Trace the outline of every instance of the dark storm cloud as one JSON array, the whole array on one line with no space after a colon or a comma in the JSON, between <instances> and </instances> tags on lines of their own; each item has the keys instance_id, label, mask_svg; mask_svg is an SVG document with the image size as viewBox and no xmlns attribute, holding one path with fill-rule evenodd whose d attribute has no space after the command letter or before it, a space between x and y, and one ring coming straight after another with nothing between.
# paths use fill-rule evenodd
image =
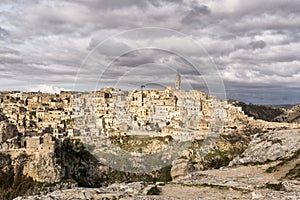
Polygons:
<instances>
[{"instance_id":1,"label":"dark storm cloud","mask_svg":"<svg viewBox=\"0 0 300 200\"><path fill-rule=\"evenodd\" d=\"M263 49L266 45L266 43L262 40L258 40L260 41L253 41L249 43L248 44L249 47L253 49Z\"/></svg>"},{"instance_id":2,"label":"dark storm cloud","mask_svg":"<svg viewBox=\"0 0 300 200\"><path fill-rule=\"evenodd\" d=\"M138 50L134 51L130 51L120 57L116 59L114 63L112 63L112 66L116 65L118 66L137 67L141 65L151 63L155 63L155 60L154 53L150 53L149 51L145 50Z\"/></svg>"},{"instance_id":3,"label":"dark storm cloud","mask_svg":"<svg viewBox=\"0 0 300 200\"><path fill-rule=\"evenodd\" d=\"M203 24L203 16L211 14L209 8L205 5L193 5L193 6L186 16L182 19L182 23L185 24L194 24L196 23L201 24L201 21Z\"/></svg>"},{"instance_id":4,"label":"dark storm cloud","mask_svg":"<svg viewBox=\"0 0 300 200\"><path fill-rule=\"evenodd\" d=\"M130 51L123 55L119 57L111 63L110 67L114 68L117 67L126 67L130 68L135 67L139 67L143 65L152 64L160 65L160 67L168 68L170 69L174 72L179 72L183 75L191 74L195 75L199 75L199 72L195 68L192 63L191 63L185 58L178 55L173 52L160 49L150 49L146 48L148 49L141 49ZM148 69L145 73L149 73Z\"/></svg>"},{"instance_id":5,"label":"dark storm cloud","mask_svg":"<svg viewBox=\"0 0 300 200\"><path fill-rule=\"evenodd\" d=\"M289 0L243 1L229 0L225 1L163 0L98 0L53 1L47 0L10 1L5 0L0 2L0 66L1 72L0 89L25 89L30 86L47 85L54 85L58 87L71 87L81 64L80 75L77 81L81 88L88 88L89 84L93 85L104 70L113 61L112 65L103 76L107 81L121 78L122 83L140 84L143 80L155 83L159 81L163 84L172 84L177 70L182 74L186 82L190 82L194 87L205 88L204 78L218 74L213 67L217 66L226 86L229 96L244 99L250 98L252 102L262 102L258 95L268 91L271 85L278 89L278 101L287 102L299 102L297 94L287 99L283 99L284 95L295 92L294 86L300 85L300 33L300 1ZM117 37L97 47L102 42L106 39L125 30L147 26L168 28L184 33L180 34L169 35L162 31L152 32L148 30L141 31L137 34L124 37ZM276 101L275 88L271 94L262 96L264 102ZM135 50L139 47L155 48L159 45L163 50ZM191 38L205 50L200 51L186 38ZM92 56L86 57L93 50Z\"/></svg>"}]
</instances>

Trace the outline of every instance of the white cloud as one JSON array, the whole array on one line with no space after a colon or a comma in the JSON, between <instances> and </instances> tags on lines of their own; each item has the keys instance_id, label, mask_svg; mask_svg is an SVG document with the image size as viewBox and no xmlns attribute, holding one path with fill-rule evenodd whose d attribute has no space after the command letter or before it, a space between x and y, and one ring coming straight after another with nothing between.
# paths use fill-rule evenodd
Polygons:
<instances>
[{"instance_id":1,"label":"white cloud","mask_svg":"<svg viewBox=\"0 0 300 200\"><path fill-rule=\"evenodd\" d=\"M38 91L46 93L57 93L57 94L61 92L62 91L66 91L67 89L59 87L47 85L34 85L36 86L32 86L26 90L29 92L38 92Z\"/></svg>"}]
</instances>

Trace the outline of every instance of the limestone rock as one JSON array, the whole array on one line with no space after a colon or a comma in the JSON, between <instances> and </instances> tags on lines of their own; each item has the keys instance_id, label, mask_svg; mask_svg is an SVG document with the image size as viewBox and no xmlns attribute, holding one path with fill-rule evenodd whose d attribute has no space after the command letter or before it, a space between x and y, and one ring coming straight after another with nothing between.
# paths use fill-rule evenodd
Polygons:
<instances>
[{"instance_id":1,"label":"limestone rock","mask_svg":"<svg viewBox=\"0 0 300 200\"><path fill-rule=\"evenodd\" d=\"M289 181L286 181L282 182L283 188L285 191L290 192L300 192L300 181L295 180L291 181L293 180Z\"/></svg>"},{"instance_id":2,"label":"limestone rock","mask_svg":"<svg viewBox=\"0 0 300 200\"><path fill-rule=\"evenodd\" d=\"M132 183L119 183L113 184L107 187L97 188L76 188L59 190L43 195L39 195L23 197L18 197L14 200L39 200L50 199L54 200L77 199L136 199L132 197L144 196L142 199L147 199L146 196L149 191L154 187L143 182L134 182Z\"/></svg>"},{"instance_id":3,"label":"limestone rock","mask_svg":"<svg viewBox=\"0 0 300 200\"><path fill-rule=\"evenodd\" d=\"M174 161L173 160L171 171L172 180L175 180L183 178L187 175L194 170L194 168L191 162L185 159L179 159Z\"/></svg>"},{"instance_id":4,"label":"limestone rock","mask_svg":"<svg viewBox=\"0 0 300 200\"><path fill-rule=\"evenodd\" d=\"M235 159L230 162L229 166L241 164L254 163L263 163L267 161L274 161L279 159L283 159L291 157L296 151L300 149L300 135L299 130L282 130L277 132L267 133L262 133L254 135L254 136L248 147L241 156L236 157Z\"/></svg>"},{"instance_id":5,"label":"limestone rock","mask_svg":"<svg viewBox=\"0 0 300 200\"><path fill-rule=\"evenodd\" d=\"M37 153L35 154L30 156L30 160L25 163L23 169L23 174L30 177L35 181L51 183L58 182L61 180L61 175L60 173L61 169L60 165L56 165L56 159L54 153Z\"/></svg>"},{"instance_id":6,"label":"limestone rock","mask_svg":"<svg viewBox=\"0 0 300 200\"><path fill-rule=\"evenodd\" d=\"M263 199L264 196L261 194L256 192L252 192L251 195L253 200L256 200Z\"/></svg>"}]
</instances>

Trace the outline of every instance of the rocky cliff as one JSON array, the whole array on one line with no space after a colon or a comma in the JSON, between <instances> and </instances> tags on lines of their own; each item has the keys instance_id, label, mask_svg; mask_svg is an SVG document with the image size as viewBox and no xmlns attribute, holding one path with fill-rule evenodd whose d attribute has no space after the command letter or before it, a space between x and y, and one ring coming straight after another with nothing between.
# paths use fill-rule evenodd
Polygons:
<instances>
[{"instance_id":1,"label":"rocky cliff","mask_svg":"<svg viewBox=\"0 0 300 200\"><path fill-rule=\"evenodd\" d=\"M283 130L279 131L275 131L268 133L260 133L253 135L252 139L247 148L241 155L237 156L234 160L230 162L230 165L247 164L263 163L278 160L286 159L292 157L300 148L300 134L299 130Z\"/></svg>"},{"instance_id":2,"label":"rocky cliff","mask_svg":"<svg viewBox=\"0 0 300 200\"><path fill-rule=\"evenodd\" d=\"M57 158L54 152L37 152L27 157L27 162L24 163L23 170L23 174L26 176L31 177L34 181L41 182L53 183L61 181L62 176L61 173L61 167L57 162Z\"/></svg>"},{"instance_id":3,"label":"rocky cliff","mask_svg":"<svg viewBox=\"0 0 300 200\"><path fill-rule=\"evenodd\" d=\"M36 193L38 191L34 189L37 185L30 177L24 176L22 172L24 164L27 160L28 156L24 154L20 154L17 158L11 159L10 155L0 153L0 198L3 199L11 199L19 195L28 195Z\"/></svg>"}]
</instances>

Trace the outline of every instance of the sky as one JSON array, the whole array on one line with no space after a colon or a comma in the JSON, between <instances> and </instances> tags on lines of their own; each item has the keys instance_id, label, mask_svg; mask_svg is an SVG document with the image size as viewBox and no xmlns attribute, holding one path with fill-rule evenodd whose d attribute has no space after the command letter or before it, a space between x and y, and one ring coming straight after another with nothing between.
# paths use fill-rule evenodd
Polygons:
<instances>
[{"instance_id":1,"label":"sky","mask_svg":"<svg viewBox=\"0 0 300 200\"><path fill-rule=\"evenodd\" d=\"M142 84L146 85L145 89L162 88L174 84L176 73L181 75L183 89L199 89L223 97L259 104L292 104L300 102L300 1L290 0L253 0L249 1L235 0L108 0L0 0L0 90L11 90L57 92L61 90L92 90L110 86L125 89L137 89Z\"/></svg>"}]
</instances>

